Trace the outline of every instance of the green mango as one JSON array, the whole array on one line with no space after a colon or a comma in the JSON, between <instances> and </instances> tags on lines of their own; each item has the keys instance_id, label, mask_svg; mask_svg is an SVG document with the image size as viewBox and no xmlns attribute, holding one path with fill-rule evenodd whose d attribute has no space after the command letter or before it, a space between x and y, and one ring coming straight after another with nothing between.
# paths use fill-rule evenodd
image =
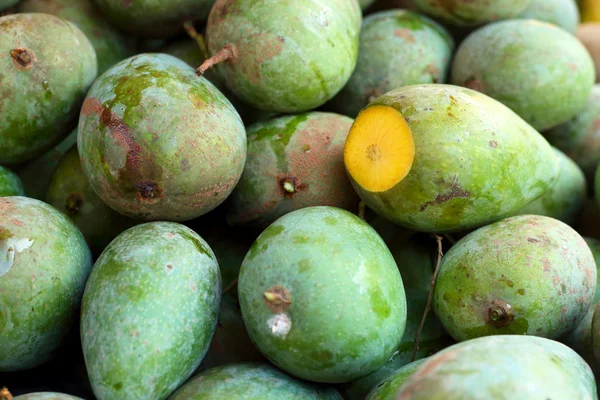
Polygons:
<instances>
[{"instance_id":1,"label":"green mango","mask_svg":"<svg viewBox=\"0 0 600 400\"><path fill-rule=\"evenodd\" d=\"M197 77L191 67L173 56L152 53L135 56L120 62L96 80L82 106L77 143L83 170L92 188L107 205L119 213L135 219L181 221L198 217L217 207L232 192L242 173L246 157L246 132L239 115L224 95L206 79Z\"/></svg>"},{"instance_id":2,"label":"green mango","mask_svg":"<svg viewBox=\"0 0 600 400\"><path fill-rule=\"evenodd\" d=\"M512 334L532 335L555 339L578 326L583 319L593 301L596 289L597 271L593 255L584 239L568 225L549 217L533 215L523 215L502 220L479 229L467 235L454 245L443 257L434 292L433 309L448 332L455 340L462 341L482 336Z\"/></svg>"},{"instance_id":3,"label":"green mango","mask_svg":"<svg viewBox=\"0 0 600 400\"><path fill-rule=\"evenodd\" d=\"M0 54L4 55L0 60L2 94L0 98L0 107L3 116L0 120L0 164L13 165L27 162L42 154L61 140L74 128L82 100L97 74L97 58L94 48L82 31L70 22L48 14L30 13L20 13L0 17Z\"/></svg>"},{"instance_id":4,"label":"green mango","mask_svg":"<svg viewBox=\"0 0 600 400\"><path fill-rule=\"evenodd\" d=\"M290 212L301 208L324 205L342 208L352 211L356 211L359 200L347 176L343 163L343 150L347 135L353 120L337 113L312 112L278 117L269 121L256 123L248 128L248 148L247 159L243 174L228 201L227 222L234 226L246 226L260 232L280 217Z\"/></svg>"},{"instance_id":5,"label":"green mango","mask_svg":"<svg viewBox=\"0 0 600 400\"><path fill-rule=\"evenodd\" d=\"M84 400L79 397L77 397L65 394L52 392L40 392L38 393L34 393L22 395L15 397L14 396L14 400Z\"/></svg>"},{"instance_id":6,"label":"green mango","mask_svg":"<svg viewBox=\"0 0 600 400\"><path fill-rule=\"evenodd\" d=\"M85 361L94 394L100 400L138 399L159 400L165 399L193 373L205 355L216 328L221 294L221 281L217 260L207 243L189 228L173 222L152 222L130 228L112 241L96 262L85 289L82 305L80 330Z\"/></svg>"},{"instance_id":7,"label":"green mango","mask_svg":"<svg viewBox=\"0 0 600 400\"><path fill-rule=\"evenodd\" d=\"M426 83L444 83L454 48L454 42L447 30L434 21L417 13L400 9L372 13L363 20L361 32L357 65L347 84L328 105L333 110L353 118L374 99L394 89L404 86Z\"/></svg>"},{"instance_id":8,"label":"green mango","mask_svg":"<svg viewBox=\"0 0 600 400\"><path fill-rule=\"evenodd\" d=\"M49 205L40 201L24 197L0 197L0 327L0 371L16 371L34 368L51 359L59 348L76 319L85 284L92 266L91 254L83 236L71 220Z\"/></svg>"},{"instance_id":9,"label":"green mango","mask_svg":"<svg viewBox=\"0 0 600 400\"><path fill-rule=\"evenodd\" d=\"M522 19L533 19L554 24L571 33L575 34L580 23L580 14L575 0L532 0L527 8L516 17Z\"/></svg>"},{"instance_id":10,"label":"green mango","mask_svg":"<svg viewBox=\"0 0 600 400\"><path fill-rule=\"evenodd\" d=\"M419 10L451 25L460 26L476 26L498 20L514 18L531 4L532 0L451 0L413 0L413 2Z\"/></svg>"},{"instance_id":11,"label":"green mango","mask_svg":"<svg viewBox=\"0 0 600 400\"><path fill-rule=\"evenodd\" d=\"M24 190L23 185L19 177L13 172L7 168L0 166L0 197L11 196L24 196Z\"/></svg>"},{"instance_id":12,"label":"green mango","mask_svg":"<svg viewBox=\"0 0 600 400\"><path fill-rule=\"evenodd\" d=\"M16 5L20 0L0 0L0 11L2 11L6 10L11 7Z\"/></svg>"},{"instance_id":13,"label":"green mango","mask_svg":"<svg viewBox=\"0 0 600 400\"><path fill-rule=\"evenodd\" d=\"M431 357L419 367L402 385L394 400L521 400L542 399L597 399L597 391L593 373L583 359L572 350L560 343L542 337L517 335L504 335L479 338L456 344Z\"/></svg>"},{"instance_id":14,"label":"green mango","mask_svg":"<svg viewBox=\"0 0 600 400\"><path fill-rule=\"evenodd\" d=\"M228 88L241 100L258 109L271 112L294 113L307 111L317 108L335 96L347 82L356 65L362 16L358 2L354 0L328 0L325 4L320 0L278 0L219 0L212 9L207 23L206 38L210 55L224 60L217 65Z\"/></svg>"},{"instance_id":15,"label":"green mango","mask_svg":"<svg viewBox=\"0 0 600 400\"><path fill-rule=\"evenodd\" d=\"M423 358L424 359L417 360L406 365L401 368L392 375L382 381L366 396L365 400L396 400L395 396L399 389L409 376L413 374L417 368L421 366L427 359Z\"/></svg>"},{"instance_id":16,"label":"green mango","mask_svg":"<svg viewBox=\"0 0 600 400\"><path fill-rule=\"evenodd\" d=\"M294 399L317 400L342 400L341 396L333 389L319 387L296 379L265 363L239 363L213 368L195 377L186 383L171 396L168 400L214 400L227 399L264 400L281 400Z\"/></svg>"},{"instance_id":17,"label":"green mango","mask_svg":"<svg viewBox=\"0 0 600 400\"><path fill-rule=\"evenodd\" d=\"M44 13L54 15L73 23L87 36L94 48L97 56L98 66L98 74L101 74L118 62L133 54L133 48L129 44L125 36L109 23L105 19L94 4L92 0L23 0L19 5L18 11L22 13Z\"/></svg>"},{"instance_id":18,"label":"green mango","mask_svg":"<svg viewBox=\"0 0 600 400\"><path fill-rule=\"evenodd\" d=\"M392 91L371 102L357 117L346 141L344 161L355 189L366 205L380 215L405 228L426 232L444 232L459 231L478 227L510 215L543 194L557 182L559 175L559 162L548 142L529 125L508 108L490 97L472 90L451 85L427 84L403 87ZM392 152L414 146L414 159L407 159ZM396 128L384 137L389 128L384 125L402 119L406 122L406 126ZM377 175L384 176L385 187L373 187L369 181ZM377 152L370 156L368 151L373 149ZM391 122L380 122L389 117ZM392 175L389 169L396 169Z\"/></svg>"},{"instance_id":19,"label":"green mango","mask_svg":"<svg viewBox=\"0 0 600 400\"><path fill-rule=\"evenodd\" d=\"M335 207L317 206L293 211L280 218L267 228L253 244L242 265L238 285L238 293L243 319L252 340L263 354L278 367L299 378L318 382L335 383L347 382L370 373L381 367L394 353L401 341L406 322L406 299L401 276L392 255L379 235L365 222L353 214Z\"/></svg>"},{"instance_id":20,"label":"green mango","mask_svg":"<svg viewBox=\"0 0 600 400\"><path fill-rule=\"evenodd\" d=\"M486 94L506 105L539 131L547 130L568 121L583 110L595 80L595 71L592 58L581 42L572 34L552 24L533 20L514 19L490 24L475 31L461 43L453 59L451 82L457 85L468 87Z\"/></svg>"},{"instance_id":21,"label":"green mango","mask_svg":"<svg viewBox=\"0 0 600 400\"><path fill-rule=\"evenodd\" d=\"M370 6L376 1L374 0L358 0L359 2L359 4L362 10L364 10L368 8Z\"/></svg>"},{"instance_id":22,"label":"green mango","mask_svg":"<svg viewBox=\"0 0 600 400\"><path fill-rule=\"evenodd\" d=\"M136 222L118 213L107 206L91 188L82 170L76 145L62 158L55 170L46 197L46 201L73 220L84 236L94 256L98 256L111 241L122 232L136 224Z\"/></svg>"}]
</instances>

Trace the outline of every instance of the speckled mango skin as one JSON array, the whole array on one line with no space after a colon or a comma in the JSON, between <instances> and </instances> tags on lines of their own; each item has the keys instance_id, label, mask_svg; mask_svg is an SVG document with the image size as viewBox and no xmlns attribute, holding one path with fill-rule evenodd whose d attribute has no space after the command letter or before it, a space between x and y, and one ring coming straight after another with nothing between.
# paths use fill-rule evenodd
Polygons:
<instances>
[{"instance_id":1,"label":"speckled mango skin","mask_svg":"<svg viewBox=\"0 0 600 400\"><path fill-rule=\"evenodd\" d=\"M417 13L405 10L397 9L371 14L364 19L360 35L359 55L356 67L348 82L339 94L332 100L331 105L334 110L354 118L372 100L396 88L416 84L445 82L454 46L454 41L448 32L440 25L434 21Z\"/></svg>"},{"instance_id":2,"label":"speckled mango skin","mask_svg":"<svg viewBox=\"0 0 600 400\"><path fill-rule=\"evenodd\" d=\"M232 225L243 225L261 231L280 217L292 211L305 207L326 205L356 211L359 200L347 176L343 161L343 151L345 142L353 120L336 113L312 112L278 117L265 122L259 122L247 128L248 146L247 160L241 179L228 200L227 222ZM294 192L289 192L284 189L285 182L292 185Z\"/></svg>"},{"instance_id":3,"label":"speckled mango skin","mask_svg":"<svg viewBox=\"0 0 600 400\"><path fill-rule=\"evenodd\" d=\"M580 22L580 14L575 0L532 0L529 6L515 18L528 19L534 19L554 24L574 35Z\"/></svg>"},{"instance_id":4,"label":"speckled mango skin","mask_svg":"<svg viewBox=\"0 0 600 400\"><path fill-rule=\"evenodd\" d=\"M206 19L216 0L171 0L167 1L161 0L93 0L107 19L120 29L130 35L143 37L160 38L173 36L183 31L183 23L188 20L202 21Z\"/></svg>"},{"instance_id":5,"label":"speckled mango skin","mask_svg":"<svg viewBox=\"0 0 600 400\"><path fill-rule=\"evenodd\" d=\"M564 30L551 24L533 20L517 19L493 23L475 31L461 43L453 59L451 83L467 87L483 92L508 106L536 129L542 131L552 128L571 119L583 109L595 80L594 64L588 52L579 40Z\"/></svg>"},{"instance_id":6,"label":"speckled mango skin","mask_svg":"<svg viewBox=\"0 0 600 400\"><path fill-rule=\"evenodd\" d=\"M600 83L593 86L589 97L583 109L573 118L567 122L545 132L544 135L551 144L562 151L576 162L583 170L589 184L593 184L596 167L600 161Z\"/></svg>"},{"instance_id":7,"label":"speckled mango skin","mask_svg":"<svg viewBox=\"0 0 600 400\"><path fill-rule=\"evenodd\" d=\"M434 291L433 309L448 332L455 340L462 341L482 336L509 334L525 334L555 339L579 325L592 303L596 289L597 272L593 255L583 238L569 226L555 219L543 216L525 215L505 219L479 229L465 236L444 255ZM492 313L497 309L503 316L495 320Z\"/></svg>"},{"instance_id":8,"label":"speckled mango skin","mask_svg":"<svg viewBox=\"0 0 600 400\"><path fill-rule=\"evenodd\" d=\"M24 196L24 192L23 185L19 177L12 171L7 168L0 166L0 197L11 196Z\"/></svg>"},{"instance_id":9,"label":"speckled mango skin","mask_svg":"<svg viewBox=\"0 0 600 400\"><path fill-rule=\"evenodd\" d=\"M596 386L593 373L585 361L572 350L560 343L543 338L532 336L509 335L478 338L452 346L431 357L419 367L404 383L394 400L477 400L482 399L505 400L554 399L570 399L593 400L597 398Z\"/></svg>"},{"instance_id":10,"label":"speckled mango skin","mask_svg":"<svg viewBox=\"0 0 600 400\"><path fill-rule=\"evenodd\" d=\"M77 397L65 394L52 392L40 392L38 393L34 393L22 395L15 397L14 396L14 400L84 400L79 397Z\"/></svg>"},{"instance_id":11,"label":"speckled mango skin","mask_svg":"<svg viewBox=\"0 0 600 400\"><path fill-rule=\"evenodd\" d=\"M164 400L193 373L206 353L217 324L221 292L221 281L217 260L207 243L192 230L180 224L168 222L153 222L136 226L122 233L107 247L95 264L83 296L80 331L85 362L94 393L99 400L139 399Z\"/></svg>"},{"instance_id":12,"label":"speckled mango skin","mask_svg":"<svg viewBox=\"0 0 600 400\"><path fill-rule=\"evenodd\" d=\"M191 219L207 213L222 203L231 192L241 176L246 158L246 132L239 115L224 95L207 80L196 76L193 69L180 59L164 54L141 54L120 62L96 80L88 94L81 111L77 142L83 170L93 189L106 204L118 212L135 219L181 221Z\"/></svg>"},{"instance_id":13,"label":"speckled mango skin","mask_svg":"<svg viewBox=\"0 0 600 400\"><path fill-rule=\"evenodd\" d=\"M354 188L367 206L380 215L405 228L426 232L444 232L465 230L492 222L515 212L547 191L559 178L559 163L551 147L543 137L507 107L487 96L472 90L451 85L427 84L398 88L378 98L369 105L382 105L395 108L402 114L411 130L415 146L415 156L411 169L406 177L388 191L376 193L367 191L351 178Z\"/></svg>"},{"instance_id":14,"label":"speckled mango skin","mask_svg":"<svg viewBox=\"0 0 600 400\"><path fill-rule=\"evenodd\" d=\"M280 400L295 399L318 400L342 400L341 396L332 388L322 388L296 379L265 363L239 363L214 368L194 377L174 393L168 400L218 400L227 398L234 399L257 400Z\"/></svg>"},{"instance_id":15,"label":"speckled mango skin","mask_svg":"<svg viewBox=\"0 0 600 400\"><path fill-rule=\"evenodd\" d=\"M76 320L85 284L92 266L91 254L81 233L68 218L46 203L25 197L1 197L0 203L0 297L0 371L15 371L33 368L51 359ZM13 249L14 258L11 263L8 253L8 249Z\"/></svg>"},{"instance_id":16,"label":"speckled mango skin","mask_svg":"<svg viewBox=\"0 0 600 400\"><path fill-rule=\"evenodd\" d=\"M532 0L412 0L416 7L421 11L447 23L456 26L474 26L502 19L507 19L515 17L525 9L530 4Z\"/></svg>"},{"instance_id":17,"label":"speckled mango skin","mask_svg":"<svg viewBox=\"0 0 600 400\"><path fill-rule=\"evenodd\" d=\"M400 343L406 324L406 298L400 274L392 256L380 236L365 222L353 214L335 207L319 206L305 208L286 214L267 228L254 243L243 262L238 283L238 294L243 318L251 338L264 355L277 366L299 378L318 382L335 383L347 382L370 373L379 368L390 358ZM264 293L278 287L288 291L291 303L277 308L265 300ZM277 320L288 322L290 329L273 331Z\"/></svg>"},{"instance_id":18,"label":"speckled mango skin","mask_svg":"<svg viewBox=\"0 0 600 400\"><path fill-rule=\"evenodd\" d=\"M531 214L548 216L562 221L570 225L574 223L577 217L582 210L587 194L587 183L583 172L579 166L571 159L558 149L554 148L554 151L560 163L560 175L558 181L542 196L525 206L516 215L522 215Z\"/></svg>"},{"instance_id":19,"label":"speckled mango skin","mask_svg":"<svg viewBox=\"0 0 600 400\"><path fill-rule=\"evenodd\" d=\"M72 22L80 28L90 41L96 52L98 64L98 74L103 73L113 65L132 54L133 52L124 35L106 21L102 15L94 5L92 0L23 0L19 5L18 12L31 13L42 13L51 14Z\"/></svg>"},{"instance_id":20,"label":"speckled mango skin","mask_svg":"<svg viewBox=\"0 0 600 400\"><path fill-rule=\"evenodd\" d=\"M14 165L29 161L43 153L63 138L76 125L76 117L86 92L97 75L97 60L95 51L87 37L73 24L48 14L32 14L24 13L0 17L0 54L6 55L0 58L0 121L0 165ZM11 55L11 50L27 49L34 53L37 61L21 66Z\"/></svg>"},{"instance_id":21,"label":"speckled mango skin","mask_svg":"<svg viewBox=\"0 0 600 400\"><path fill-rule=\"evenodd\" d=\"M425 358L410 363L401 368L392 375L379 383L365 398L365 400L395 400L395 396L399 389L409 376L413 374L417 368L421 366L427 359Z\"/></svg>"},{"instance_id":22,"label":"speckled mango skin","mask_svg":"<svg viewBox=\"0 0 600 400\"><path fill-rule=\"evenodd\" d=\"M217 0L208 19L206 37L210 54L214 55L227 44L233 46L237 55L235 62L228 61L218 65L227 86L237 97L258 109L275 112L288 113L304 112L318 107L335 96L347 82L355 67L357 58L362 15L357 1L339 0L304 0L300 2L293 0Z\"/></svg>"},{"instance_id":23,"label":"speckled mango skin","mask_svg":"<svg viewBox=\"0 0 600 400\"><path fill-rule=\"evenodd\" d=\"M107 206L91 188L83 172L76 145L61 160L54 172L46 198L47 202L71 218L83 234L93 254L97 257L115 237L125 230L133 226L136 222L118 213Z\"/></svg>"}]
</instances>

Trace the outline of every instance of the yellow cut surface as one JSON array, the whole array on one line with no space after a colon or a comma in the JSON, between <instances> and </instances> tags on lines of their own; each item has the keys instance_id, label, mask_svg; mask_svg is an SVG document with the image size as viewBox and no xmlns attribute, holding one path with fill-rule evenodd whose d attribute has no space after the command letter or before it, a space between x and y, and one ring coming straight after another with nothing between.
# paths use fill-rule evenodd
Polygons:
<instances>
[{"instance_id":1,"label":"yellow cut surface","mask_svg":"<svg viewBox=\"0 0 600 400\"><path fill-rule=\"evenodd\" d=\"M389 190L406 177L412 166L415 153L415 147L411 130L401 113L392 107L376 105L364 109L356 118L346 141L344 151L344 163L349 174L361 187L370 192L383 192Z\"/></svg>"}]
</instances>

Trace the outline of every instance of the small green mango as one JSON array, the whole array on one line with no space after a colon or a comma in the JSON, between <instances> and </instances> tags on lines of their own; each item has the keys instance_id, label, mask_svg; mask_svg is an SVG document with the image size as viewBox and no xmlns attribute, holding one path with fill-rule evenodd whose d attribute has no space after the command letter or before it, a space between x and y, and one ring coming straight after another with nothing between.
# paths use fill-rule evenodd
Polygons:
<instances>
[{"instance_id":1,"label":"small green mango","mask_svg":"<svg viewBox=\"0 0 600 400\"><path fill-rule=\"evenodd\" d=\"M320 0L303 0L300 7L297 0L218 0L212 9L207 24L206 37L210 56L216 56L223 48L229 55L229 59L217 65L228 88L240 99L258 109L271 112L292 113L304 112L317 108L335 96L347 82L356 65L362 16L358 2L354 0L329 0L325 3Z\"/></svg>"},{"instance_id":2,"label":"small green mango","mask_svg":"<svg viewBox=\"0 0 600 400\"><path fill-rule=\"evenodd\" d=\"M30 369L45 363L52 358L75 322L85 284L92 266L91 254L83 236L70 219L46 203L25 197L0 197L0 327L0 372Z\"/></svg>"},{"instance_id":3,"label":"small green mango","mask_svg":"<svg viewBox=\"0 0 600 400\"><path fill-rule=\"evenodd\" d=\"M61 393L51 392L40 392L38 393L34 393L22 395L15 397L14 396L14 400L84 400L79 397L77 397Z\"/></svg>"},{"instance_id":4,"label":"small green mango","mask_svg":"<svg viewBox=\"0 0 600 400\"><path fill-rule=\"evenodd\" d=\"M529 6L515 18L526 19L533 19L554 24L567 31L573 34L577 31L578 26L580 22L580 14L575 0L531 0Z\"/></svg>"},{"instance_id":5,"label":"small green mango","mask_svg":"<svg viewBox=\"0 0 600 400\"><path fill-rule=\"evenodd\" d=\"M23 185L18 175L13 172L7 168L0 166L0 197L11 196L25 196Z\"/></svg>"},{"instance_id":6,"label":"small green mango","mask_svg":"<svg viewBox=\"0 0 600 400\"><path fill-rule=\"evenodd\" d=\"M193 373L205 355L216 328L221 294L221 282L217 260L207 243L191 229L179 224L168 222L154 222L136 226L127 230L114 239L98 259L87 283L83 297L80 330L85 361L94 394L100 400L138 399L164 400Z\"/></svg>"},{"instance_id":7,"label":"small green mango","mask_svg":"<svg viewBox=\"0 0 600 400\"><path fill-rule=\"evenodd\" d=\"M597 271L593 255L584 239L568 225L550 217L531 215L523 215L502 220L479 229L465 236L444 255L434 291L433 309L450 335L459 342L482 336L512 334L532 335L555 339L578 326L592 303L596 289Z\"/></svg>"},{"instance_id":8,"label":"small green mango","mask_svg":"<svg viewBox=\"0 0 600 400\"><path fill-rule=\"evenodd\" d=\"M454 41L448 32L440 25L434 21L417 13L405 10L396 9L374 13L364 19L360 35L359 53L356 68L342 91L328 104L333 110L354 118L370 101L391 90L404 86L425 83L444 83L454 47Z\"/></svg>"},{"instance_id":9,"label":"small green mango","mask_svg":"<svg viewBox=\"0 0 600 400\"><path fill-rule=\"evenodd\" d=\"M592 400L597 399L596 383L591 369L579 355L565 345L549 339L534 336L509 335L485 337L474 339L454 345L429 358L410 375L401 387L393 400L521 400L542 399L581 399Z\"/></svg>"},{"instance_id":10,"label":"small green mango","mask_svg":"<svg viewBox=\"0 0 600 400\"><path fill-rule=\"evenodd\" d=\"M319 387L296 379L265 363L239 363L213 368L195 377L186 383L171 396L168 400L210 400L233 399L258 400L284 400L291 399L318 400L342 400L341 396L334 389Z\"/></svg>"},{"instance_id":11,"label":"small green mango","mask_svg":"<svg viewBox=\"0 0 600 400\"><path fill-rule=\"evenodd\" d=\"M367 223L347 211L335 207L319 206L305 208L288 213L269 226L255 241L242 264L238 286L238 292L243 319L251 338L264 355L277 366L299 378L318 382L335 383L347 382L370 373L381 367L394 353L401 341L406 322L406 299L401 276L390 252L381 238Z\"/></svg>"},{"instance_id":12,"label":"small green mango","mask_svg":"<svg viewBox=\"0 0 600 400\"><path fill-rule=\"evenodd\" d=\"M91 43L81 30L71 23L49 14L31 13L19 13L0 18L0 63L2 95L0 97L0 109L2 113L0 120L0 164L13 165L27 162L42 154L61 140L74 128L81 104L87 91L97 75L97 57Z\"/></svg>"},{"instance_id":13,"label":"small green mango","mask_svg":"<svg viewBox=\"0 0 600 400\"><path fill-rule=\"evenodd\" d=\"M369 106L381 105L394 108L402 114L411 130L415 148L414 162L407 176L386 192L371 192L361 186L351 177L355 189L366 205L380 215L405 228L426 232L439 232L459 231L481 226L514 213L543 194L556 183L559 176L559 162L548 142L519 116L497 101L476 91L451 85L427 84L398 88L376 99Z\"/></svg>"},{"instance_id":14,"label":"small green mango","mask_svg":"<svg viewBox=\"0 0 600 400\"><path fill-rule=\"evenodd\" d=\"M460 26L476 26L498 20L514 18L526 8L533 0L428 0L412 0L419 10L451 25Z\"/></svg>"},{"instance_id":15,"label":"small green mango","mask_svg":"<svg viewBox=\"0 0 600 400\"><path fill-rule=\"evenodd\" d=\"M536 129L541 132L566 122L583 110L595 80L595 71L592 58L581 42L570 33L552 24L533 20L516 19L489 24L473 32L460 45L453 59L451 83L471 88L486 94L508 106Z\"/></svg>"},{"instance_id":16,"label":"small green mango","mask_svg":"<svg viewBox=\"0 0 600 400\"><path fill-rule=\"evenodd\" d=\"M404 383L415 371L419 367L428 359L424 358L410 363L401 368L392 375L382 381L366 396L365 400L396 400L395 396L399 389Z\"/></svg>"}]
</instances>

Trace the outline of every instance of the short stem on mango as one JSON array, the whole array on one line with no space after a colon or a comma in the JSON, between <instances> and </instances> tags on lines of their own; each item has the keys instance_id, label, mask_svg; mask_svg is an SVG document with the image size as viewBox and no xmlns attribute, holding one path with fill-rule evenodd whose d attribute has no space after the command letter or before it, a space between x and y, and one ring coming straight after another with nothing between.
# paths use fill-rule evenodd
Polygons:
<instances>
[{"instance_id":1,"label":"short stem on mango","mask_svg":"<svg viewBox=\"0 0 600 400\"><path fill-rule=\"evenodd\" d=\"M226 44L223 48L212 57L206 60L201 66L197 68L196 72L198 76L202 76L204 73L215 65L226 61L235 59L237 57L237 53L234 47L230 44Z\"/></svg>"},{"instance_id":2,"label":"short stem on mango","mask_svg":"<svg viewBox=\"0 0 600 400\"><path fill-rule=\"evenodd\" d=\"M186 21L183 26L187 33L193 40L197 42L198 46L200 49L201 55L203 59L208 59L208 52L204 36L198 33L191 21Z\"/></svg>"},{"instance_id":3,"label":"short stem on mango","mask_svg":"<svg viewBox=\"0 0 600 400\"><path fill-rule=\"evenodd\" d=\"M222 295L223 296L224 296L229 292L237 285L238 281L238 277L237 277L223 290Z\"/></svg>"},{"instance_id":4,"label":"short stem on mango","mask_svg":"<svg viewBox=\"0 0 600 400\"><path fill-rule=\"evenodd\" d=\"M359 204L359 208L358 215L362 220L366 220L366 204L362 201L360 201Z\"/></svg>"},{"instance_id":5,"label":"short stem on mango","mask_svg":"<svg viewBox=\"0 0 600 400\"><path fill-rule=\"evenodd\" d=\"M296 191L295 187L293 183L294 182L286 181L283 183L283 187L286 192L291 193L295 193Z\"/></svg>"}]
</instances>

